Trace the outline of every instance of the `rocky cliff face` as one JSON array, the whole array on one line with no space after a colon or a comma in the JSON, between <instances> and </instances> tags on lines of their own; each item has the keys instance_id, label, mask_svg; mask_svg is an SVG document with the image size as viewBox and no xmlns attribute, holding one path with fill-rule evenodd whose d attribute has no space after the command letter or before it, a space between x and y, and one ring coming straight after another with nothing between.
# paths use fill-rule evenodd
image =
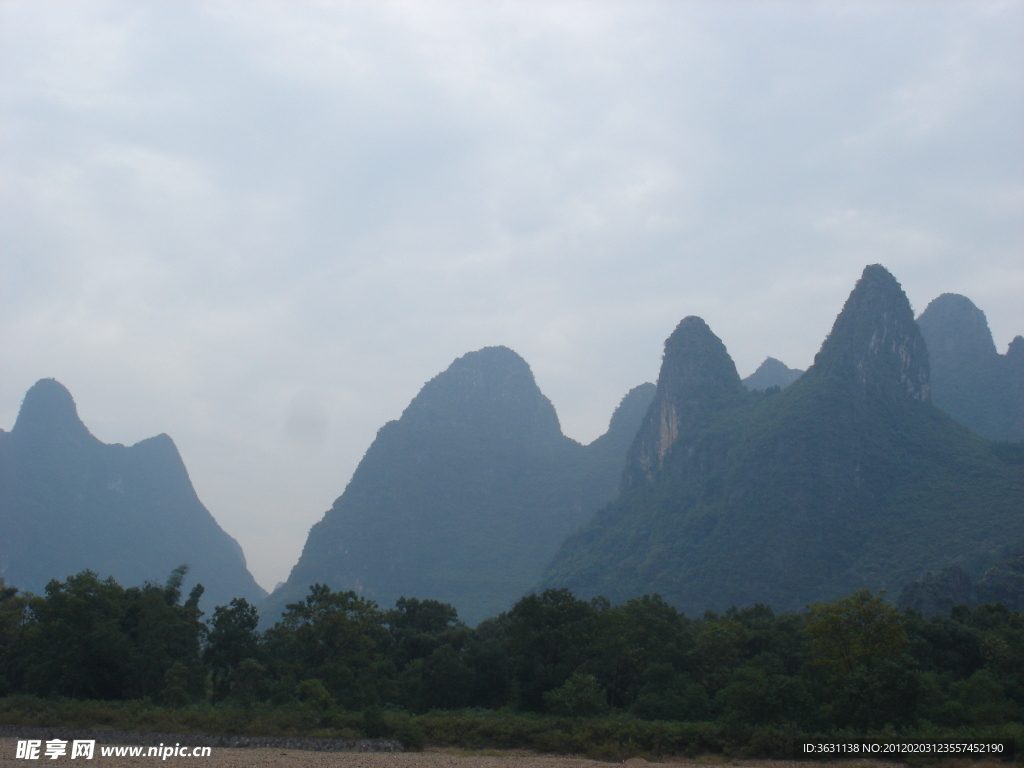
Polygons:
<instances>
[{"instance_id":1,"label":"rocky cliff face","mask_svg":"<svg viewBox=\"0 0 1024 768\"><path fill-rule=\"evenodd\" d=\"M997 351L984 313L967 298L956 294L943 294L931 302L917 321L927 345L931 361L933 402L960 422L984 436L998 440L1024 440L1024 338L1016 337L1005 355L1000 355Z\"/></svg>"},{"instance_id":2,"label":"rocky cliff face","mask_svg":"<svg viewBox=\"0 0 1024 768\"><path fill-rule=\"evenodd\" d=\"M691 443L722 409L735 402L744 391L734 365L723 344L702 319L691 316L682 320L666 342L656 393L629 453L623 482L628 487L652 481L664 465L667 456L679 444L685 446Z\"/></svg>"},{"instance_id":3,"label":"rocky cliff face","mask_svg":"<svg viewBox=\"0 0 1024 768\"><path fill-rule=\"evenodd\" d=\"M426 384L398 419L382 427L344 492L310 533L302 554L287 583L273 594L261 610L265 622L273 622L287 603L304 597L312 583L324 583L336 590L354 590L388 608L401 596L436 599L455 605L463 619L472 623L502 611L537 583L542 567L563 538L578 527L616 492L625 450L650 399L650 384L632 391L619 407L608 434L586 448L563 435L553 406L538 388L524 359L505 347L491 347L467 354Z\"/></svg>"},{"instance_id":4,"label":"rocky cliff face","mask_svg":"<svg viewBox=\"0 0 1024 768\"><path fill-rule=\"evenodd\" d=\"M202 582L207 590L201 603L208 609L240 596L255 602L266 595L248 573L239 544L221 529L196 496L185 467L171 438L162 434L129 447L105 444L95 438L81 421L70 393L53 378L38 381L28 392L11 433L0 432L0 550L0 578L23 590L41 593L47 582L89 569L127 585L166 580L172 569L184 563L190 566L188 583Z\"/></svg>"},{"instance_id":5,"label":"rocky cliff face","mask_svg":"<svg viewBox=\"0 0 1024 768\"><path fill-rule=\"evenodd\" d=\"M826 377L849 383L863 396L886 396L897 388L915 400L926 401L930 398L929 361L925 342L915 321L909 304L899 284L889 272L878 264L866 267L816 357L812 370L815 377Z\"/></svg>"}]
</instances>

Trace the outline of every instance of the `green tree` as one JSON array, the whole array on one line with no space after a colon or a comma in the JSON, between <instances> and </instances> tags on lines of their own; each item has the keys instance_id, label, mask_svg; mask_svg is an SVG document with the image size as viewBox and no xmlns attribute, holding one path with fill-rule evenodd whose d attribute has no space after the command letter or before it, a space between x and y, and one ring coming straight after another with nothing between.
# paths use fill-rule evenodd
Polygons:
<instances>
[{"instance_id":1,"label":"green tree","mask_svg":"<svg viewBox=\"0 0 1024 768\"><path fill-rule=\"evenodd\" d=\"M518 699L518 684L515 664L509 653L508 628L508 614L503 614L498 617L483 621L467 637L464 659L473 674L473 688L470 699L470 704L477 707L494 708L514 705Z\"/></svg>"},{"instance_id":2,"label":"green tree","mask_svg":"<svg viewBox=\"0 0 1024 768\"><path fill-rule=\"evenodd\" d=\"M438 646L427 658L416 659L405 667L398 680L403 705L415 711L424 712L434 709L449 710L463 708L469 704L473 693L474 675L462 656L449 644Z\"/></svg>"},{"instance_id":3,"label":"green tree","mask_svg":"<svg viewBox=\"0 0 1024 768\"><path fill-rule=\"evenodd\" d=\"M468 633L465 625L458 618L456 609L448 604L433 600L401 597L397 600L395 608L386 612L385 617L393 642L392 656L398 668L402 669L410 662L416 659L426 659L442 645L447 644L459 650L463 647Z\"/></svg>"},{"instance_id":4,"label":"green tree","mask_svg":"<svg viewBox=\"0 0 1024 768\"><path fill-rule=\"evenodd\" d=\"M33 618L32 603L40 600L29 595L19 593L17 588L6 586L4 580L0 577L0 696L12 695L21 691L23 686L28 654L33 645L36 628Z\"/></svg>"},{"instance_id":5,"label":"green tree","mask_svg":"<svg viewBox=\"0 0 1024 768\"><path fill-rule=\"evenodd\" d=\"M685 673L677 671L670 663L656 663L648 666L644 673L640 690L630 709L633 714L646 720L672 720L689 721L704 720L710 717L710 700L703 686L695 682Z\"/></svg>"},{"instance_id":6,"label":"green tree","mask_svg":"<svg viewBox=\"0 0 1024 768\"><path fill-rule=\"evenodd\" d=\"M244 659L258 659L260 651L260 635L257 630L259 618L257 610L243 598L235 598L226 606L217 606L214 611L202 659L210 671L214 701L223 700L232 694L233 674Z\"/></svg>"},{"instance_id":7,"label":"green tree","mask_svg":"<svg viewBox=\"0 0 1024 768\"><path fill-rule=\"evenodd\" d=\"M31 651L27 660L26 691L43 695L57 694L78 698L107 699L161 697L165 690L175 702L202 695L206 676L200 660L200 645L204 629L197 604L203 588L198 584L184 605L179 604L181 579L186 569L175 569L165 586L151 584L124 589L111 578L101 580L89 570L61 581L53 580L46 587L46 596L31 603L34 623Z\"/></svg>"},{"instance_id":8,"label":"green tree","mask_svg":"<svg viewBox=\"0 0 1024 768\"><path fill-rule=\"evenodd\" d=\"M37 624L26 682L26 691L42 695L55 694L78 698L107 699L124 698L130 689L129 665L133 655L132 639L123 629L127 604L124 590L111 578L100 580L94 572L84 571L61 582L54 580L47 585L45 597L32 607Z\"/></svg>"},{"instance_id":9,"label":"green tree","mask_svg":"<svg viewBox=\"0 0 1024 768\"><path fill-rule=\"evenodd\" d=\"M562 686L544 694L544 700L549 710L557 715L576 717L591 717L608 711L609 707L605 691L594 676L575 672Z\"/></svg>"},{"instance_id":10,"label":"green tree","mask_svg":"<svg viewBox=\"0 0 1024 768\"><path fill-rule=\"evenodd\" d=\"M868 590L858 590L848 597L826 604L816 604L810 607L810 617L804 629L809 639L811 664L825 671L831 681L845 680L859 668L872 669L886 662L891 662L902 654L909 640L903 619L895 607L885 603L881 595L875 596Z\"/></svg>"},{"instance_id":11,"label":"green tree","mask_svg":"<svg viewBox=\"0 0 1024 768\"><path fill-rule=\"evenodd\" d=\"M550 589L538 594L528 595L517 602L507 616L507 646L514 661L522 707L539 711L544 708L543 694L562 685L593 655L591 639L596 629L597 608L590 603L576 599L568 589Z\"/></svg>"},{"instance_id":12,"label":"green tree","mask_svg":"<svg viewBox=\"0 0 1024 768\"><path fill-rule=\"evenodd\" d=\"M734 619L722 618L712 614L705 617L698 631L695 644L689 655L688 662L709 696L713 697L724 687L735 671L747 657L747 646L751 635L744 625Z\"/></svg>"},{"instance_id":13,"label":"green tree","mask_svg":"<svg viewBox=\"0 0 1024 768\"><path fill-rule=\"evenodd\" d=\"M203 592L201 583L195 586L184 603L180 603L182 581L188 569L183 565L173 571L164 585L151 584L125 589L124 596L126 603L123 626L131 641L129 664L130 681L126 695L131 698L149 696L178 704L204 696L207 674L201 660L202 639L206 631L198 605Z\"/></svg>"},{"instance_id":14,"label":"green tree","mask_svg":"<svg viewBox=\"0 0 1024 768\"><path fill-rule=\"evenodd\" d=\"M331 696L346 708L361 709L379 705L385 696L393 678L393 670L388 656L390 637L384 625L384 616L375 603L361 598L354 592L334 593L327 585L314 584L306 598L300 602L288 605L281 621L267 632L268 646L278 677L283 684L293 689L298 682L307 679L320 679Z\"/></svg>"},{"instance_id":15,"label":"green tree","mask_svg":"<svg viewBox=\"0 0 1024 768\"><path fill-rule=\"evenodd\" d=\"M592 655L580 670L594 675L607 692L610 705L627 708L633 703L644 685L647 669L652 665L668 664L674 669L683 669L687 655L694 645L690 623L674 608L657 595L647 595L614 607L605 606L599 601L593 601L600 610L594 616L595 629L591 641Z\"/></svg>"},{"instance_id":16,"label":"green tree","mask_svg":"<svg viewBox=\"0 0 1024 768\"><path fill-rule=\"evenodd\" d=\"M805 631L809 639L810 665L823 677L819 682L819 699L824 702L823 715L837 727L852 727L863 731L888 725L902 726L912 723L918 710L920 676L913 668L913 659L905 652L909 640L904 620L896 609L868 590L860 590L847 597L828 604L817 604L811 607Z\"/></svg>"},{"instance_id":17,"label":"green tree","mask_svg":"<svg viewBox=\"0 0 1024 768\"><path fill-rule=\"evenodd\" d=\"M783 674L783 663L775 654L765 653L755 658L753 662L738 669L716 697L716 703L721 713L721 718L727 721L758 725L803 721L812 707L812 700L804 681L798 677Z\"/></svg>"}]
</instances>

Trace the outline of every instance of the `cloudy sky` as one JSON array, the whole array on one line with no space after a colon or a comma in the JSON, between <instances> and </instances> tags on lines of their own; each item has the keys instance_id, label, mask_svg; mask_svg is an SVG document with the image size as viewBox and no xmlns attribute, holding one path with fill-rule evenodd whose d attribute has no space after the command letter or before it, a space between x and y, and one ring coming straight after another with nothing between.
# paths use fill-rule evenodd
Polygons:
<instances>
[{"instance_id":1,"label":"cloudy sky","mask_svg":"<svg viewBox=\"0 0 1024 768\"><path fill-rule=\"evenodd\" d=\"M966 294L987 313L1000 352L1024 324L1024 2L641 2L452 2L0 0L0 428L11 429L24 392L36 379L53 376L70 388L85 422L100 440L130 444L163 431L175 438L202 501L243 547L255 578L268 589L286 578L312 525L340 493L379 426L398 416L423 383L467 351L503 343L525 356L570 436L587 443L602 432L616 403L631 386L656 378L662 342L683 316L700 314L726 344L745 377L769 354L794 367L807 367L864 264L883 263L900 279L917 313L943 291Z\"/></svg>"}]
</instances>

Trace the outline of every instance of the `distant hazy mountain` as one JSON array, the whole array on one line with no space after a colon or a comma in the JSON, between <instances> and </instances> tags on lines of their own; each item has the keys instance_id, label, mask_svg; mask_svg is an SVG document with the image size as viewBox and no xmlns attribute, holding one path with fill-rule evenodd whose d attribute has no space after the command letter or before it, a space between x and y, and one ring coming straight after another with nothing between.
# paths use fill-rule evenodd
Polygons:
<instances>
[{"instance_id":1,"label":"distant hazy mountain","mask_svg":"<svg viewBox=\"0 0 1024 768\"><path fill-rule=\"evenodd\" d=\"M0 430L0 575L8 585L40 594L51 579L61 579L88 568L129 587L148 580L163 583L177 565L190 565L185 589L198 580L207 588L201 604L207 611L236 597L260 601L266 594L248 573L241 547L220 527L198 499L173 441L165 433L130 446L104 444L93 436L79 418L71 394L54 379L41 379L27 393L11 433Z\"/></svg>"},{"instance_id":2,"label":"distant hazy mountain","mask_svg":"<svg viewBox=\"0 0 1024 768\"><path fill-rule=\"evenodd\" d=\"M1012 341L1006 354L1001 356L997 351L984 313L967 298L956 294L943 294L931 302L917 321L928 347L931 367L932 401L963 424L992 439L1012 441L1024 440L1024 338L1018 336Z\"/></svg>"},{"instance_id":3,"label":"distant hazy mountain","mask_svg":"<svg viewBox=\"0 0 1024 768\"><path fill-rule=\"evenodd\" d=\"M929 571L903 587L897 603L902 607L909 607L922 612L926 616L947 615L954 606L965 605L971 608L987 603L1002 603L1009 611L1024 611L1024 551L1009 551L1005 556L985 571L982 577L975 581L965 569L957 565L948 566L938 573Z\"/></svg>"},{"instance_id":4,"label":"distant hazy mountain","mask_svg":"<svg viewBox=\"0 0 1024 768\"><path fill-rule=\"evenodd\" d=\"M354 590L388 607L400 596L435 599L455 605L464 620L473 623L504 610L536 583L543 567L562 540L616 493L626 450L653 395L653 384L638 386L623 399L606 434L585 448L562 434L554 408L538 388L527 363L507 347L490 347L465 355L425 385L399 418L382 426L341 497L310 532L303 551L286 584L270 597L261 610L264 623L277 619L285 604L303 598L312 583L324 583L336 590Z\"/></svg>"},{"instance_id":5,"label":"distant hazy mountain","mask_svg":"<svg viewBox=\"0 0 1024 768\"><path fill-rule=\"evenodd\" d=\"M761 602L780 610L800 609L810 602L832 600L857 588L888 589L894 594L922 573L960 563L976 579L1015 542L1024 542L1024 467L1014 452L975 435L929 403L929 367L925 344L900 285L883 267L866 268L809 370L786 389L775 393L746 392L722 343L699 317L685 318L667 341L656 395L628 455L622 494L567 540L544 573L544 586L569 587L580 596L604 595L616 601L655 591L690 614Z\"/></svg>"},{"instance_id":6,"label":"distant hazy mountain","mask_svg":"<svg viewBox=\"0 0 1024 768\"><path fill-rule=\"evenodd\" d=\"M768 356L753 374L742 380L743 385L749 390L765 390L776 386L783 390L803 374L802 370L788 368L783 362Z\"/></svg>"}]
</instances>

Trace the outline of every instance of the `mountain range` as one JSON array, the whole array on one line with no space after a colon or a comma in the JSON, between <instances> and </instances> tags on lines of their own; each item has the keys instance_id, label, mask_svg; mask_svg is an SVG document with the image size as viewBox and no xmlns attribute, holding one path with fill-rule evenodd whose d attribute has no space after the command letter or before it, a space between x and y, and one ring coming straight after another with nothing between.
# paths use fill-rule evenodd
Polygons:
<instances>
[{"instance_id":1,"label":"mountain range","mask_svg":"<svg viewBox=\"0 0 1024 768\"><path fill-rule=\"evenodd\" d=\"M700 318L686 317L667 340L656 394L628 455L619 497L564 543L544 572L543 587L568 587L580 596L603 595L615 601L654 591L690 614L762 602L778 610L797 610L812 602L833 600L861 588L897 591L924 572L957 565L976 577L1024 541L1024 468L1013 453L985 440L930 403L929 360L925 341L899 284L883 267L866 267L809 370L783 391L746 392L723 344Z\"/></svg>"},{"instance_id":2,"label":"mountain range","mask_svg":"<svg viewBox=\"0 0 1024 768\"><path fill-rule=\"evenodd\" d=\"M202 507L171 437L162 434L129 447L103 444L82 424L70 392L50 378L30 388L11 433L0 431L0 579L36 593L49 581L88 568L127 584L164 580L182 562L207 589L203 605L226 604L233 596L259 602L265 626L316 583L358 592L388 608L399 597L429 598L452 604L470 624L497 613L534 588L565 586L584 596L603 595L617 601L654 591L690 613L762 601L784 611L865 588L889 590L903 604L934 614L958 602L1024 604L1024 459L1024 356L1020 335L999 355L983 312L964 296L943 293L915 320L901 287L883 267L867 267L808 371L795 370L770 357L742 381L724 345L701 318L685 317L668 339L657 385L642 384L625 395L603 436L585 446L563 435L554 407L540 391L525 360L505 346L469 352L424 385L399 418L382 426L343 492L312 530L288 580L269 596L251 579L240 548Z\"/></svg>"}]
</instances>

